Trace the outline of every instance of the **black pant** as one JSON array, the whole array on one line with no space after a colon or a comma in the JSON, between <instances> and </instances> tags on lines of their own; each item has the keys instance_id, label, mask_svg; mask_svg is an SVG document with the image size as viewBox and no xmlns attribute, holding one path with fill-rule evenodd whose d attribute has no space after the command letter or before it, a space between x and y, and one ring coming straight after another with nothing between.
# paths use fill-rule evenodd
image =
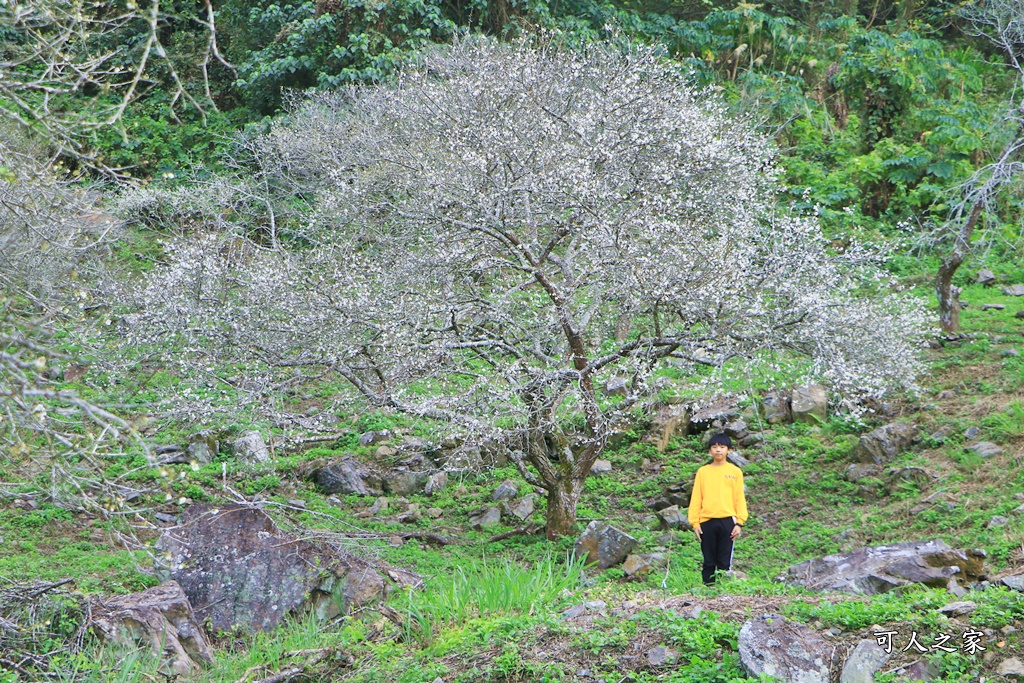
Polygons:
<instances>
[{"instance_id":1,"label":"black pant","mask_svg":"<svg viewBox=\"0 0 1024 683\"><path fill-rule=\"evenodd\" d=\"M702 579L706 586L715 583L715 570L728 571L731 567L733 548L733 542L730 536L735 524L732 517L707 520L700 525L701 535L701 546L703 557Z\"/></svg>"}]
</instances>

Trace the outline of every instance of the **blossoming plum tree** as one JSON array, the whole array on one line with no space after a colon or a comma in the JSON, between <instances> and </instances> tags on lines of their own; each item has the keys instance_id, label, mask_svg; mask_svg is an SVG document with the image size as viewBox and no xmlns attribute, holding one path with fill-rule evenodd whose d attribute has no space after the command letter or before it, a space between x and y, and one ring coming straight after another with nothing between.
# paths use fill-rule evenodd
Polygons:
<instances>
[{"instance_id":1,"label":"blossoming plum tree","mask_svg":"<svg viewBox=\"0 0 1024 683\"><path fill-rule=\"evenodd\" d=\"M140 312L130 331L136 340L176 339L187 348L270 372L312 367L336 371L373 405L443 419L480 435L509 435L514 460L526 481L547 491L548 537L571 534L584 482L619 419L650 389L646 381L662 362L722 369L735 358L762 364L774 352L806 357L812 374L827 381L850 403L896 387L912 387L919 368L916 348L926 320L915 299L885 289L872 252L855 246L834 254L813 218L787 215L777 208L778 174L771 143L745 122L728 117L717 99L688 85L686 75L654 51L593 44L582 51L469 39L423 56L389 83L310 95L259 141L262 157L275 160L278 186L298 189L313 208L297 236L276 248L246 243L224 232L180 241L169 248L170 266L155 271L139 294ZM599 386L614 374L629 377L626 398L602 396Z\"/></svg>"}]
</instances>

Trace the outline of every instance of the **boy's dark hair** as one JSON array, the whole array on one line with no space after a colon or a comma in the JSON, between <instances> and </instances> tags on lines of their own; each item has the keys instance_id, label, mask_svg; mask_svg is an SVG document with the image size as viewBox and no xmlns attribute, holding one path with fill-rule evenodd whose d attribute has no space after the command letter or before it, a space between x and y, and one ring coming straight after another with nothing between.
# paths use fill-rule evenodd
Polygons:
<instances>
[{"instance_id":1,"label":"boy's dark hair","mask_svg":"<svg viewBox=\"0 0 1024 683\"><path fill-rule=\"evenodd\" d=\"M723 445L730 449L731 449L733 445L729 436L723 433L719 433L712 436L708 444L708 449L715 445Z\"/></svg>"}]
</instances>

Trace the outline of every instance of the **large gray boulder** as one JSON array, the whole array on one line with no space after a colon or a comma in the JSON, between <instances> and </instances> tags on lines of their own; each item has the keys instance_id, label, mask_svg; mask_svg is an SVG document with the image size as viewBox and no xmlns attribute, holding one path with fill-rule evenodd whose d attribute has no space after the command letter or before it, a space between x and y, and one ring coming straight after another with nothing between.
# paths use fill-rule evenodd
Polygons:
<instances>
[{"instance_id":1,"label":"large gray boulder","mask_svg":"<svg viewBox=\"0 0 1024 683\"><path fill-rule=\"evenodd\" d=\"M585 558L585 564L595 564L602 570L622 563L637 545L638 540L604 522L591 521L574 545L574 552L576 556Z\"/></svg>"},{"instance_id":2,"label":"large gray boulder","mask_svg":"<svg viewBox=\"0 0 1024 683\"><path fill-rule=\"evenodd\" d=\"M236 459L250 463L265 463L270 461L271 457L269 449L260 432L251 430L244 433L233 442L231 446L231 450Z\"/></svg>"},{"instance_id":3,"label":"large gray boulder","mask_svg":"<svg viewBox=\"0 0 1024 683\"><path fill-rule=\"evenodd\" d=\"M149 647L161 660L160 671L167 676L189 676L202 665L211 665L214 661L212 648L181 586L173 580L162 585L134 594L113 597L92 603L91 612L91 624L93 631L101 640L129 647Z\"/></svg>"},{"instance_id":4,"label":"large gray boulder","mask_svg":"<svg viewBox=\"0 0 1024 683\"><path fill-rule=\"evenodd\" d=\"M678 435L685 435L688 429L690 420L688 406L681 404L660 405L651 421L646 440L654 445L659 452L664 452L672 438Z\"/></svg>"},{"instance_id":5,"label":"large gray boulder","mask_svg":"<svg viewBox=\"0 0 1024 683\"><path fill-rule=\"evenodd\" d=\"M916 427L907 423L897 422L876 429L860 437L857 453L859 462L879 464L889 463L910 446L917 432Z\"/></svg>"},{"instance_id":6,"label":"large gray boulder","mask_svg":"<svg viewBox=\"0 0 1024 683\"><path fill-rule=\"evenodd\" d=\"M954 576L962 582L974 582L983 572L984 550L955 550L940 539L924 542L910 542L856 549L852 551L809 560L789 567L784 578L787 583L822 591L831 590L856 594L871 595L883 593L907 584L918 583L945 589Z\"/></svg>"},{"instance_id":7,"label":"large gray boulder","mask_svg":"<svg viewBox=\"0 0 1024 683\"><path fill-rule=\"evenodd\" d=\"M254 507L236 504L221 506L202 504L189 507L182 514L179 525L164 532L156 544L165 559L164 571L182 587L200 620L209 621L213 629L227 631L238 629L251 632L273 629L289 616L312 612L324 619L382 600L385 593L384 578L367 563L338 549L299 538L282 531L266 513Z\"/></svg>"},{"instance_id":8,"label":"large gray boulder","mask_svg":"<svg viewBox=\"0 0 1024 683\"><path fill-rule=\"evenodd\" d=\"M841 673L840 683L873 683L877 671L884 665L891 655L874 639L864 639L859 641L847 657Z\"/></svg>"},{"instance_id":9,"label":"large gray boulder","mask_svg":"<svg viewBox=\"0 0 1024 683\"><path fill-rule=\"evenodd\" d=\"M827 419L828 396L825 386L815 384L808 386L795 388L792 393L791 400L791 408L794 421L815 424L823 422Z\"/></svg>"},{"instance_id":10,"label":"large gray boulder","mask_svg":"<svg viewBox=\"0 0 1024 683\"><path fill-rule=\"evenodd\" d=\"M752 677L757 678L763 673L775 677L787 683L830 683L830 667L829 654L833 649L821 636L807 626L787 620L779 614L767 614L745 622L740 630L738 644L741 662Z\"/></svg>"},{"instance_id":11,"label":"large gray boulder","mask_svg":"<svg viewBox=\"0 0 1024 683\"><path fill-rule=\"evenodd\" d=\"M378 496L383 493L382 479L365 465L352 457L347 456L342 459L317 470L313 474L313 478L318 488L326 494L344 495L353 494Z\"/></svg>"}]
</instances>

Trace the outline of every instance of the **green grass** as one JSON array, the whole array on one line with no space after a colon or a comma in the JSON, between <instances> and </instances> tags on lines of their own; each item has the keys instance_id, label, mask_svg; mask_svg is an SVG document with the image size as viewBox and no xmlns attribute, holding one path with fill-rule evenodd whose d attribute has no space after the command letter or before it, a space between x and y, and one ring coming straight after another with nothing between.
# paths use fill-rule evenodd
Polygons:
<instances>
[{"instance_id":1,"label":"green grass","mask_svg":"<svg viewBox=\"0 0 1024 683\"><path fill-rule=\"evenodd\" d=\"M412 591L392 602L408 616L406 637L428 644L442 627L463 622L469 618L505 615L533 615L542 610L551 610L571 596L580 585L583 568L582 561L568 557L559 561L549 554L527 568L508 560L483 560L464 562L448 577L437 577L421 591Z\"/></svg>"}]
</instances>

